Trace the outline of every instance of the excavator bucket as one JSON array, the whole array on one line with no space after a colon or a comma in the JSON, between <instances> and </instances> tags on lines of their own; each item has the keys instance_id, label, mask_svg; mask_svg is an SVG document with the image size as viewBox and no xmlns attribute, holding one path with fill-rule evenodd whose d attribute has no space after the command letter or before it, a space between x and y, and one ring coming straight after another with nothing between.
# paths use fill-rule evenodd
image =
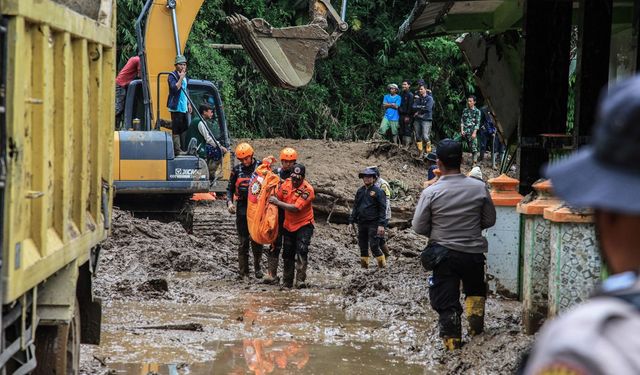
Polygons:
<instances>
[{"instance_id":1,"label":"excavator bucket","mask_svg":"<svg viewBox=\"0 0 640 375\"><path fill-rule=\"evenodd\" d=\"M310 10L313 22L307 25L281 28L273 28L265 19L258 18L250 20L240 14L235 14L227 18L227 22L253 60L260 71L271 85L286 89L294 89L307 85L310 81L313 75L316 59L326 57L330 48L343 32L347 30L348 26L332 7L329 0L312 0ZM325 30L328 26L327 17L335 23L335 30L330 33Z\"/></svg>"},{"instance_id":2,"label":"excavator bucket","mask_svg":"<svg viewBox=\"0 0 640 375\"><path fill-rule=\"evenodd\" d=\"M307 85L312 77L317 57L326 54L331 44L329 34L319 26L315 24L282 28L274 28L266 21L259 18L250 20L241 15L236 14L228 17L227 21L239 39L244 48L248 52L260 71L270 84L277 87L288 89L294 89Z\"/></svg>"}]
</instances>

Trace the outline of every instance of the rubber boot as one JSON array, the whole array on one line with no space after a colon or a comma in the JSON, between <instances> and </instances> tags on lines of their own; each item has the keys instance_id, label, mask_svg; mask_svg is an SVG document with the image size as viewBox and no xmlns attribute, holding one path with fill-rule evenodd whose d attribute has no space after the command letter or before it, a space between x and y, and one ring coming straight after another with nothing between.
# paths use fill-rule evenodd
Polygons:
<instances>
[{"instance_id":1,"label":"rubber boot","mask_svg":"<svg viewBox=\"0 0 640 375\"><path fill-rule=\"evenodd\" d=\"M416 142L417 147L419 151L419 158L422 158L424 154L423 146L423 142L421 141L417 141L419 142Z\"/></svg>"},{"instance_id":2,"label":"rubber boot","mask_svg":"<svg viewBox=\"0 0 640 375\"><path fill-rule=\"evenodd\" d=\"M285 259L283 262L283 282L282 286L285 288L292 288L293 286L294 277L295 269L295 261L292 259Z\"/></svg>"},{"instance_id":3,"label":"rubber boot","mask_svg":"<svg viewBox=\"0 0 640 375\"><path fill-rule=\"evenodd\" d=\"M377 257L376 257L378 268L385 268L386 266L386 259L384 255L382 255Z\"/></svg>"},{"instance_id":4,"label":"rubber boot","mask_svg":"<svg viewBox=\"0 0 640 375\"><path fill-rule=\"evenodd\" d=\"M280 280L277 274L279 258L272 256L267 256L267 275L263 278L263 283L272 285L274 284L278 284Z\"/></svg>"},{"instance_id":5,"label":"rubber boot","mask_svg":"<svg viewBox=\"0 0 640 375\"><path fill-rule=\"evenodd\" d=\"M263 250L261 246L256 247L258 248L252 248L254 259L254 274L257 279L262 279L264 275L261 269L262 250Z\"/></svg>"},{"instance_id":6,"label":"rubber boot","mask_svg":"<svg viewBox=\"0 0 640 375\"><path fill-rule=\"evenodd\" d=\"M479 153L475 152L473 153L472 154L473 166L476 166L478 161L478 154Z\"/></svg>"},{"instance_id":7,"label":"rubber boot","mask_svg":"<svg viewBox=\"0 0 640 375\"><path fill-rule=\"evenodd\" d=\"M305 288L307 287L306 282L306 275L308 260L296 255L295 270L296 268L295 281L295 287L299 289Z\"/></svg>"},{"instance_id":8,"label":"rubber boot","mask_svg":"<svg viewBox=\"0 0 640 375\"><path fill-rule=\"evenodd\" d=\"M412 137L408 136L403 136L402 138L404 147L405 146L409 146L410 145L412 141Z\"/></svg>"},{"instance_id":9,"label":"rubber boot","mask_svg":"<svg viewBox=\"0 0 640 375\"><path fill-rule=\"evenodd\" d=\"M388 259L390 256L391 255L387 244L386 245L386 241L384 244L380 246L381 252L382 250L384 257L385 255L385 259Z\"/></svg>"},{"instance_id":10,"label":"rubber boot","mask_svg":"<svg viewBox=\"0 0 640 375\"><path fill-rule=\"evenodd\" d=\"M445 350L452 351L456 349L460 349L462 345L461 338L457 337L444 337L443 340Z\"/></svg>"},{"instance_id":11,"label":"rubber boot","mask_svg":"<svg viewBox=\"0 0 640 375\"><path fill-rule=\"evenodd\" d=\"M397 135L393 135L392 138L394 144L400 145L399 137Z\"/></svg>"},{"instance_id":12,"label":"rubber boot","mask_svg":"<svg viewBox=\"0 0 640 375\"><path fill-rule=\"evenodd\" d=\"M361 268L367 269L368 267L369 261L369 257L361 257L360 264L361 264Z\"/></svg>"},{"instance_id":13,"label":"rubber boot","mask_svg":"<svg viewBox=\"0 0 640 375\"><path fill-rule=\"evenodd\" d=\"M432 150L431 142L429 140L427 143L426 141L425 152L426 153L430 153Z\"/></svg>"},{"instance_id":14,"label":"rubber boot","mask_svg":"<svg viewBox=\"0 0 640 375\"><path fill-rule=\"evenodd\" d=\"M483 332L484 326L485 297L477 296L468 296L465 301L465 310L469 326L469 335L475 336Z\"/></svg>"},{"instance_id":15,"label":"rubber boot","mask_svg":"<svg viewBox=\"0 0 640 375\"><path fill-rule=\"evenodd\" d=\"M248 277L249 273L249 263L248 254L242 255L244 254L238 254L238 278L241 279Z\"/></svg>"}]
</instances>

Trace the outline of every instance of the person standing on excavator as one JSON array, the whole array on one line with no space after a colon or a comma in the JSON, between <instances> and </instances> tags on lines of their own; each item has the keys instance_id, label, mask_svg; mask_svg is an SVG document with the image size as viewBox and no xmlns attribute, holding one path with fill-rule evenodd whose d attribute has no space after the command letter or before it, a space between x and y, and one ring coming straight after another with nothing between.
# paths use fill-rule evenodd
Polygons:
<instances>
[{"instance_id":1,"label":"person standing on excavator","mask_svg":"<svg viewBox=\"0 0 640 375\"><path fill-rule=\"evenodd\" d=\"M298 163L293 166L290 176L280 187L276 196L270 196L269 201L285 211L283 228L284 238L283 263L283 287L292 288L295 274L295 288L306 288L306 273L308 262L308 251L314 228L314 216L312 203L315 198L314 189L305 178L306 172L304 165Z\"/></svg>"},{"instance_id":2,"label":"person standing on excavator","mask_svg":"<svg viewBox=\"0 0 640 375\"><path fill-rule=\"evenodd\" d=\"M127 88L131 81L140 76L140 56L132 56L127 62L123 68L121 69L116 78L115 105L116 127L120 127L121 117L124 108Z\"/></svg>"},{"instance_id":3,"label":"person standing on excavator","mask_svg":"<svg viewBox=\"0 0 640 375\"><path fill-rule=\"evenodd\" d=\"M369 249L377 261L378 267L382 268L386 267L386 260L384 255L380 249L380 239L384 237L387 222L386 215L386 196L384 192L374 184L376 177L376 172L371 168L366 168L358 175L363 181L364 185L358 189L355 196L354 205L349 220L350 227L354 233L357 232L359 246L361 254L361 264L362 268L368 268L369 260ZM356 231L355 227L356 222L358 226Z\"/></svg>"},{"instance_id":4,"label":"person standing on excavator","mask_svg":"<svg viewBox=\"0 0 640 375\"><path fill-rule=\"evenodd\" d=\"M278 208L278 217L279 223L278 227L279 232L276 241L271 246L268 253L268 263L267 274L264 279L264 284L278 284L279 280L277 273L280 253L283 244L284 232L283 228L285 217L285 210L282 208ZM281 167L276 170L276 174L280 177L281 185L290 177L294 166L297 161L298 155L296 150L290 147L286 147L281 150L280 155Z\"/></svg>"},{"instance_id":5,"label":"person standing on excavator","mask_svg":"<svg viewBox=\"0 0 640 375\"><path fill-rule=\"evenodd\" d=\"M257 279L261 279L263 276L261 269L261 261L263 249L261 245L252 240L250 237L247 220L247 203L249 188L249 183L253 173L258 165L258 161L254 157L254 151L251 145L247 143L240 143L236 148L235 152L236 156L240 163L233 168L230 175L227 191L227 203L228 211L232 214L236 213L236 226L239 240L238 251L239 277L243 279L249 276L249 247L251 247L254 259L254 274ZM236 205L233 204L235 199Z\"/></svg>"},{"instance_id":6,"label":"person standing on excavator","mask_svg":"<svg viewBox=\"0 0 640 375\"><path fill-rule=\"evenodd\" d=\"M192 107L187 98L188 92L188 81L186 74L187 61L184 55L177 55L175 59L175 70L168 75L168 79L169 93L167 101L167 106L171 115L172 135L174 146L174 153L178 155L183 153L183 149L186 145L185 135L189 125L188 116L192 111Z\"/></svg>"},{"instance_id":7,"label":"person standing on excavator","mask_svg":"<svg viewBox=\"0 0 640 375\"><path fill-rule=\"evenodd\" d=\"M215 181L215 173L227 149L219 143L215 136L215 125L212 121L214 114L213 110L208 104L202 104L199 108L199 113L201 117L197 116L192 120L187 131L187 142L194 138L198 147L197 152L198 156L207 162L211 182Z\"/></svg>"},{"instance_id":8,"label":"person standing on excavator","mask_svg":"<svg viewBox=\"0 0 640 375\"><path fill-rule=\"evenodd\" d=\"M460 283L465 294L465 305L470 335L474 336L484 331L484 312L487 287L485 280L485 254L488 249L487 239L482 236L482 231L496 224L496 211L488 190L483 182L468 177L461 173L460 168L462 160L462 144L450 139L443 139L436 149L438 167L442 175L437 182L423 190L416 207L412 223L413 230L417 233L429 237L429 244L420 256L425 269L434 271L429 280L429 297L431 306L439 315L439 333L447 350L453 350L461 347L461 317L463 309L460 303Z\"/></svg>"}]
</instances>

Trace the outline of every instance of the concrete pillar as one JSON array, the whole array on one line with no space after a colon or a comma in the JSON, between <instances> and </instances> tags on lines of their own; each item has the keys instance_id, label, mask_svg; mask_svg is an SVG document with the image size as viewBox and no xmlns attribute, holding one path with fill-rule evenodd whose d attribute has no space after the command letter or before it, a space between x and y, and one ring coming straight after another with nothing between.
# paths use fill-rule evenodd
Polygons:
<instances>
[{"instance_id":1,"label":"concrete pillar","mask_svg":"<svg viewBox=\"0 0 640 375\"><path fill-rule=\"evenodd\" d=\"M589 211L575 211L563 205L544 209L544 218L550 222L550 248L551 252L549 278L549 317L556 316L561 312L587 299L600 279L602 267L598 244L596 237L593 213Z\"/></svg>"},{"instance_id":2,"label":"concrete pillar","mask_svg":"<svg viewBox=\"0 0 640 375\"><path fill-rule=\"evenodd\" d=\"M544 209L558 205L560 201L551 194L551 184L549 180L545 180L532 185L538 197L531 201L518 203L517 210L521 215L523 224L521 236L522 240L522 290L523 312L523 322L526 334L534 334L541 326L548 314L548 298L550 255L550 222L543 218Z\"/></svg>"},{"instance_id":3,"label":"concrete pillar","mask_svg":"<svg viewBox=\"0 0 640 375\"><path fill-rule=\"evenodd\" d=\"M491 197L496 208L496 225L486 230L486 237L488 242L487 265L487 275L490 291L511 298L519 298L519 258L520 224L519 215L516 211L517 204L522 200L522 196L517 191L519 180L503 175L488 181L491 187Z\"/></svg>"}]
</instances>

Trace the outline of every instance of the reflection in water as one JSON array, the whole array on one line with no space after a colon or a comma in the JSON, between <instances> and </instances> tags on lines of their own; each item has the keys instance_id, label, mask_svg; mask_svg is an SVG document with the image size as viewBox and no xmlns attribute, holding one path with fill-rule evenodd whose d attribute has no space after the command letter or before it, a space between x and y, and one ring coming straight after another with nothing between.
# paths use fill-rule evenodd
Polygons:
<instances>
[{"instance_id":1,"label":"reflection in water","mask_svg":"<svg viewBox=\"0 0 640 375\"><path fill-rule=\"evenodd\" d=\"M286 369L290 364L292 368L300 369L304 368L309 360L309 353L304 344L294 342L290 343L274 345L273 340L253 339L245 339L243 342L243 352L246 365L250 371L257 375L269 374L273 372L276 367L280 369Z\"/></svg>"}]
</instances>

